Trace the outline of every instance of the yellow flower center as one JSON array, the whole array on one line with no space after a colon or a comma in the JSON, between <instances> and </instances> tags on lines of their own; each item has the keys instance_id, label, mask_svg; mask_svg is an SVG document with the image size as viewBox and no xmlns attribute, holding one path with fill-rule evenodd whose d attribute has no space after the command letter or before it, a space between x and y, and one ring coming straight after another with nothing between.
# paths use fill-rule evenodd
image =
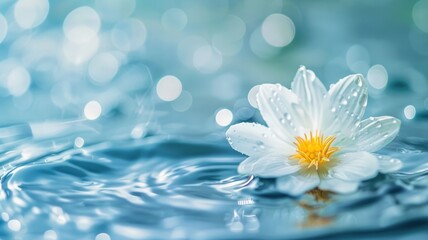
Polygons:
<instances>
[{"instance_id":1,"label":"yellow flower center","mask_svg":"<svg viewBox=\"0 0 428 240\"><path fill-rule=\"evenodd\" d=\"M316 132L315 135L310 131L309 137L305 133L304 138L300 137L296 137L296 142L293 143L296 145L296 153L289 158L293 160L298 160L300 165L307 167L307 169L315 168L316 171L320 171L324 172L329 164L332 164L330 159L333 154L339 150L339 148L330 145L335 141L336 137L334 136L329 136L325 138L322 134L320 136L319 132Z\"/></svg>"}]
</instances>

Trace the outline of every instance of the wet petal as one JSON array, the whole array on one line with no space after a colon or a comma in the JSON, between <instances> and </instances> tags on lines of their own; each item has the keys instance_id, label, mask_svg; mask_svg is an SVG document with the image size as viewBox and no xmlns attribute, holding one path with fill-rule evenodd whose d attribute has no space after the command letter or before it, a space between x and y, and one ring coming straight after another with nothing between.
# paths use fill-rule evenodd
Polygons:
<instances>
[{"instance_id":1,"label":"wet petal","mask_svg":"<svg viewBox=\"0 0 428 240\"><path fill-rule=\"evenodd\" d=\"M308 115L299 103L298 97L290 90L278 84L277 85L269 84L264 84L259 86L259 91L257 95L257 100L259 109L262 116L265 121L275 134L282 139L291 143L294 139L295 136L306 131L306 129L310 128L311 122Z\"/></svg>"},{"instance_id":2,"label":"wet petal","mask_svg":"<svg viewBox=\"0 0 428 240\"><path fill-rule=\"evenodd\" d=\"M294 148L289 144L280 140L276 135L272 133L270 129L262 125L253 123L242 123L231 126L226 133L227 138L231 147L237 151L242 153L248 156L256 156L277 151L285 154L294 152Z\"/></svg>"},{"instance_id":3,"label":"wet petal","mask_svg":"<svg viewBox=\"0 0 428 240\"><path fill-rule=\"evenodd\" d=\"M393 158L389 156L382 155L378 155L379 167L379 171L382 173L388 173L395 172L402 168L403 164L399 159Z\"/></svg>"},{"instance_id":4,"label":"wet petal","mask_svg":"<svg viewBox=\"0 0 428 240\"><path fill-rule=\"evenodd\" d=\"M284 155L273 154L269 154L265 156L252 156L243 161L238 167L238 171L240 174L253 175L261 177L270 178L279 177L293 173L297 172L300 168L299 165L288 160L288 156Z\"/></svg>"},{"instance_id":5,"label":"wet petal","mask_svg":"<svg viewBox=\"0 0 428 240\"><path fill-rule=\"evenodd\" d=\"M291 87L292 90L300 99L301 104L308 113L311 118L313 123L312 130L319 130L320 126L316 123L319 123L321 119L322 109L321 105L323 101L324 96L327 92L325 87L321 81L317 78L313 71L307 69L303 66L301 66L298 71L292 83Z\"/></svg>"},{"instance_id":6,"label":"wet petal","mask_svg":"<svg viewBox=\"0 0 428 240\"><path fill-rule=\"evenodd\" d=\"M297 196L302 194L318 186L320 182L318 175L314 174L310 175L306 175L294 174L292 175L288 175L277 179L277 183L276 183L278 191L294 196Z\"/></svg>"},{"instance_id":7,"label":"wet petal","mask_svg":"<svg viewBox=\"0 0 428 240\"><path fill-rule=\"evenodd\" d=\"M336 145L340 146L342 141L346 140L354 131L356 127L355 124L360 120L364 113L367 103L367 88L364 82L362 75L358 74L348 76L340 80L335 84L330 87L324 105L324 116L321 124L323 132L328 135L333 135L337 136Z\"/></svg>"},{"instance_id":8,"label":"wet petal","mask_svg":"<svg viewBox=\"0 0 428 240\"><path fill-rule=\"evenodd\" d=\"M369 179L374 177L377 175L379 167L378 161L376 156L370 153L366 152L353 152L349 153L345 153L334 156L334 161L337 161L338 164L329 170L329 175L333 177L338 178L345 181L361 181Z\"/></svg>"},{"instance_id":9,"label":"wet petal","mask_svg":"<svg viewBox=\"0 0 428 240\"><path fill-rule=\"evenodd\" d=\"M326 179L322 179L319 188L322 190L330 191L344 194L354 192L358 189L359 182L353 181L346 181L334 178L324 178Z\"/></svg>"},{"instance_id":10,"label":"wet petal","mask_svg":"<svg viewBox=\"0 0 428 240\"><path fill-rule=\"evenodd\" d=\"M382 116L380 117L371 117L360 122L356 130L355 135L352 142L344 149L348 150L352 150L374 152L382 148L391 142L395 138L399 131L401 123L398 119L388 116Z\"/></svg>"}]
</instances>

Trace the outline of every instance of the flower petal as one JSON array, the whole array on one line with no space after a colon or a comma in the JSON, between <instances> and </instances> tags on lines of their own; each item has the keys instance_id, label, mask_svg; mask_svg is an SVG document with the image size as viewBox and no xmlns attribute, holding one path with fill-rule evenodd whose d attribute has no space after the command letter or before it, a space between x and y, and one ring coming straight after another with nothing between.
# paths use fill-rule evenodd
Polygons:
<instances>
[{"instance_id":1,"label":"flower petal","mask_svg":"<svg viewBox=\"0 0 428 240\"><path fill-rule=\"evenodd\" d=\"M322 190L332 191L338 193L344 194L353 192L357 190L359 183L359 182L344 181L339 179L333 178L326 178L321 180L319 187Z\"/></svg>"},{"instance_id":2,"label":"flower petal","mask_svg":"<svg viewBox=\"0 0 428 240\"><path fill-rule=\"evenodd\" d=\"M272 133L270 129L262 125L253 123L241 123L232 126L226 131L226 136L232 148L248 156L255 156L264 155L271 152L277 151L285 154L294 152L294 148L289 144L280 140L276 135Z\"/></svg>"},{"instance_id":3,"label":"flower petal","mask_svg":"<svg viewBox=\"0 0 428 240\"><path fill-rule=\"evenodd\" d=\"M260 86L257 96L258 107L263 118L267 124L277 136L286 141L291 143L297 135L302 132L305 132L307 128L310 128L311 122L309 116L299 103L298 97L290 90L278 84L275 85L271 84L264 84Z\"/></svg>"},{"instance_id":4,"label":"flower petal","mask_svg":"<svg viewBox=\"0 0 428 240\"><path fill-rule=\"evenodd\" d=\"M379 167L379 171L382 173L388 173L395 172L402 168L403 164L399 159L393 158L389 156L382 155L378 155Z\"/></svg>"},{"instance_id":5,"label":"flower petal","mask_svg":"<svg viewBox=\"0 0 428 240\"><path fill-rule=\"evenodd\" d=\"M300 170L300 166L299 165L288 160L288 156L284 155L273 154L269 154L265 156L252 156L248 158L241 163L238 168L238 172L241 174L251 175L268 178L273 178L282 176L294 173Z\"/></svg>"},{"instance_id":6,"label":"flower petal","mask_svg":"<svg viewBox=\"0 0 428 240\"><path fill-rule=\"evenodd\" d=\"M330 87L324 105L324 116L321 125L321 130L327 135L335 135L337 138L336 143L339 147L341 142L349 138L356 128L355 124L360 120L364 113L367 103L367 88L364 83L363 76L359 74L348 76L340 80L335 84Z\"/></svg>"},{"instance_id":7,"label":"flower petal","mask_svg":"<svg viewBox=\"0 0 428 240\"><path fill-rule=\"evenodd\" d=\"M321 121L322 108L321 105L323 101L324 96L327 92L326 88L320 80L316 76L313 71L307 69L302 65L298 70L296 75L292 83L291 88L294 93L300 98L301 104L308 113L312 120L313 126L312 131L319 130L320 125L316 125Z\"/></svg>"},{"instance_id":8,"label":"flower petal","mask_svg":"<svg viewBox=\"0 0 428 240\"><path fill-rule=\"evenodd\" d=\"M399 131L401 122L397 119L393 117L387 116L382 116L380 117L371 117L360 122L356 131L352 145L347 146L343 149L349 150L374 152L382 148L391 142L395 138Z\"/></svg>"},{"instance_id":9,"label":"flower petal","mask_svg":"<svg viewBox=\"0 0 428 240\"><path fill-rule=\"evenodd\" d=\"M369 179L374 177L377 175L379 167L377 157L370 153L366 152L353 152L349 153L345 153L334 156L334 160L338 164L329 170L329 175L333 177L338 178L345 181L361 181Z\"/></svg>"},{"instance_id":10,"label":"flower petal","mask_svg":"<svg viewBox=\"0 0 428 240\"><path fill-rule=\"evenodd\" d=\"M319 176L315 174L307 175L303 175L296 173L298 174L288 175L277 179L276 185L278 190L279 191L293 196L297 196L302 194L318 186L320 182Z\"/></svg>"}]
</instances>

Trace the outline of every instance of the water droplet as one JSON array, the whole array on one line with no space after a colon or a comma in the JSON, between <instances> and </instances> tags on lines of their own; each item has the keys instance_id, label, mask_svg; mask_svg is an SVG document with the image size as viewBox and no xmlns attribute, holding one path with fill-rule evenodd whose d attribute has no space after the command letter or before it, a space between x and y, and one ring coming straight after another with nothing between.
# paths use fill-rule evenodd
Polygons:
<instances>
[{"instance_id":1,"label":"water droplet","mask_svg":"<svg viewBox=\"0 0 428 240\"><path fill-rule=\"evenodd\" d=\"M341 102L341 104L346 105L348 104L348 101L345 99L344 98Z\"/></svg>"},{"instance_id":2,"label":"water droplet","mask_svg":"<svg viewBox=\"0 0 428 240\"><path fill-rule=\"evenodd\" d=\"M376 128L381 128L382 126L381 122L380 124L379 122L376 126Z\"/></svg>"},{"instance_id":3,"label":"water droplet","mask_svg":"<svg viewBox=\"0 0 428 240\"><path fill-rule=\"evenodd\" d=\"M361 87L363 84L363 83L360 76L356 76L358 77L353 81L357 84L357 86Z\"/></svg>"},{"instance_id":4,"label":"water droplet","mask_svg":"<svg viewBox=\"0 0 428 240\"><path fill-rule=\"evenodd\" d=\"M383 136L384 138L388 138L389 136L389 134L384 134Z\"/></svg>"},{"instance_id":5,"label":"water droplet","mask_svg":"<svg viewBox=\"0 0 428 240\"><path fill-rule=\"evenodd\" d=\"M281 118L280 121L282 124L285 124L286 122L284 118Z\"/></svg>"},{"instance_id":6,"label":"water droplet","mask_svg":"<svg viewBox=\"0 0 428 240\"><path fill-rule=\"evenodd\" d=\"M334 106L332 109L331 107L331 112L334 112L332 113L336 112L336 108Z\"/></svg>"},{"instance_id":7,"label":"water droplet","mask_svg":"<svg viewBox=\"0 0 428 240\"><path fill-rule=\"evenodd\" d=\"M360 101L359 102L360 105L364 107L368 106L367 105L367 100L368 96L367 94L363 94L361 97Z\"/></svg>"},{"instance_id":8,"label":"water droplet","mask_svg":"<svg viewBox=\"0 0 428 240\"><path fill-rule=\"evenodd\" d=\"M275 97L279 94L275 91L273 91L273 95L272 93L273 97Z\"/></svg>"},{"instance_id":9,"label":"water droplet","mask_svg":"<svg viewBox=\"0 0 428 240\"><path fill-rule=\"evenodd\" d=\"M270 96L269 100L272 104L274 101L275 100L271 97Z\"/></svg>"},{"instance_id":10,"label":"water droplet","mask_svg":"<svg viewBox=\"0 0 428 240\"><path fill-rule=\"evenodd\" d=\"M370 121L374 121L374 117L369 117L369 119Z\"/></svg>"}]
</instances>

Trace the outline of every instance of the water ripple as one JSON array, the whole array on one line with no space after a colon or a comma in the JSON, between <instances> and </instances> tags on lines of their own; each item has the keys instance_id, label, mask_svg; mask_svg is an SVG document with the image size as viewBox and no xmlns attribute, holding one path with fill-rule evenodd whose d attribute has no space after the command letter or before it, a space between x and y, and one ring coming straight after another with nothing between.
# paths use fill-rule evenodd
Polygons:
<instances>
[{"instance_id":1,"label":"water ripple","mask_svg":"<svg viewBox=\"0 0 428 240\"><path fill-rule=\"evenodd\" d=\"M97 234L106 233L114 239L167 238L224 238L273 237L304 238L338 236L350 236L357 231L371 237L374 230L405 226L407 222L424 222L428 219L427 178L426 152L421 148L420 139L410 148L408 139L399 139L382 152L404 161L404 168L399 172L388 175L380 175L375 179L362 183L358 193L346 195L336 195L316 190L300 198L293 198L275 192L273 180L242 176L236 172L237 165L245 157L234 152L223 142L194 139L148 137L142 140L108 142L83 148L75 148L69 140L59 141L42 141L28 145L22 144L10 151L5 150L1 159L2 166L0 196L1 217L0 224L0 237L39 238L44 235L55 234L60 239L94 239Z\"/></svg>"}]
</instances>

